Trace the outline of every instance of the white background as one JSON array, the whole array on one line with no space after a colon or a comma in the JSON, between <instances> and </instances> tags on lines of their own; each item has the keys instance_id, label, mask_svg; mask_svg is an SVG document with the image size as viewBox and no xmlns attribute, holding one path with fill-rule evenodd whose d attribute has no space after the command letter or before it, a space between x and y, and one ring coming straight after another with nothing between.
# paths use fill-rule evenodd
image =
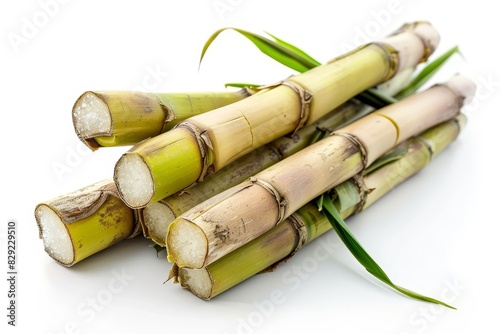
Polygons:
<instances>
[{"instance_id":1,"label":"white background","mask_svg":"<svg viewBox=\"0 0 500 334\"><path fill-rule=\"evenodd\" d=\"M499 118L498 15L488 1L441 2L437 1L261 1L239 0L176 1L145 0L137 1L26 1L3 1L0 10L2 58L0 65L1 101L1 203L0 210L1 268L6 276L6 225L10 218L18 223L18 328L7 327L7 287L5 277L0 285L2 328L8 328L8 333L34 331L38 333L173 332L237 333L318 332L403 334L493 332L498 329L498 264L500 223L497 212L499 183L496 154ZM382 38L406 22L424 19L434 24L443 38L437 54L458 43L466 60L456 56L433 81L445 80L457 70L473 76L480 88L474 104L466 110L470 123L458 140L423 171L393 191L368 210L349 220L352 231L397 284L439 298L459 308L454 311L405 298L378 283L355 261L332 232L300 251L295 257L273 273L254 277L209 302L200 300L178 286L165 281L170 267L163 255L157 258L148 241L140 238L117 245L69 269L60 266L45 254L32 211L37 203L111 176L115 161L127 148L103 149L93 153L82 148L73 132L70 112L75 99L86 90L125 90L182 91L223 90L225 82L271 83L294 73L261 54L247 40L233 32L224 32L213 45L198 72L198 62L202 46L211 33L221 27L237 27L260 33L268 31L304 49L322 62L342 53L342 46L359 44L365 35L371 39ZM331 243L335 251L325 261L314 262L315 254ZM123 277L122 288L110 295L108 285L119 272ZM279 303L269 304L274 293L282 294ZM294 274L294 267L310 271L301 276ZM61 164L67 167L62 175L53 169ZM35 23L35 30L25 27Z\"/></svg>"}]
</instances>

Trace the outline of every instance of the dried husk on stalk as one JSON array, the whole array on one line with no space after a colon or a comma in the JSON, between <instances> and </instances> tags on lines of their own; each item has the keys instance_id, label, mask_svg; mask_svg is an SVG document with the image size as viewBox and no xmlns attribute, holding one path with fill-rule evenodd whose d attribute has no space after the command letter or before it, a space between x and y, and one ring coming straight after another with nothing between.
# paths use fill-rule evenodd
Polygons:
<instances>
[{"instance_id":1,"label":"dried husk on stalk","mask_svg":"<svg viewBox=\"0 0 500 334\"><path fill-rule=\"evenodd\" d=\"M309 243L332 228L326 216L320 211L315 202L311 202L302 207L281 223L264 234L221 258L213 263L201 269L179 268L174 266L173 274L176 281L202 299L210 299L214 297L258 273L264 271L274 270L280 263L287 260L304 245ZM387 162L368 174L364 172L342 183L328 194L334 198L334 204L344 219L354 214L364 210L395 187L422 169L445 148L456 139L465 123L465 118L462 114L456 118L438 125L423 133L401 144L397 149L405 152L396 159Z\"/></svg>"},{"instance_id":2,"label":"dried husk on stalk","mask_svg":"<svg viewBox=\"0 0 500 334\"><path fill-rule=\"evenodd\" d=\"M457 75L444 84L436 85L421 93L416 94L373 113L337 131L331 136L274 165L237 186L233 187L193 208L174 221L169 228L166 241L170 261L175 262L179 267L200 268L206 266L271 229L312 199L359 173L387 151L411 137L440 123L455 117L459 112L464 100L473 97L475 85L465 77Z\"/></svg>"},{"instance_id":3,"label":"dried husk on stalk","mask_svg":"<svg viewBox=\"0 0 500 334\"><path fill-rule=\"evenodd\" d=\"M133 237L140 233L140 225L137 221L134 210L125 205L118 195L114 183L110 180L105 180L73 192L38 204L35 209L35 216L39 230L39 236L43 241L46 253L59 263L69 267L90 256L124 239Z\"/></svg>"},{"instance_id":4,"label":"dried husk on stalk","mask_svg":"<svg viewBox=\"0 0 500 334\"><path fill-rule=\"evenodd\" d=\"M173 130L139 144L123 155L116 164L114 178L121 196L128 205L134 208L140 208L173 194L202 180L206 175L219 170L233 161L255 149L273 140L314 122L349 99L367 89L390 79L398 72L410 68L423 61L433 52L439 40L438 34L430 24L425 22L419 22L406 25L395 34L377 43L371 43L302 74L287 79L241 101L189 119L181 123ZM128 182L131 174L139 176L144 187L139 190L134 183ZM179 142L182 142L183 155L179 153Z\"/></svg>"}]
</instances>

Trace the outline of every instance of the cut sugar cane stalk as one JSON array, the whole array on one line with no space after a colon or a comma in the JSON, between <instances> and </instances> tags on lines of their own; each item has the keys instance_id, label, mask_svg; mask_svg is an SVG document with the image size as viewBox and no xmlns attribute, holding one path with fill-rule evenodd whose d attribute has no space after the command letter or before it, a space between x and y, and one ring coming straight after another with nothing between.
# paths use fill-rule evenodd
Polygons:
<instances>
[{"instance_id":1,"label":"cut sugar cane stalk","mask_svg":"<svg viewBox=\"0 0 500 334\"><path fill-rule=\"evenodd\" d=\"M410 68L423 61L433 52L439 40L438 34L430 24L425 22L419 22L414 24L404 26L398 33L387 38L378 43L372 43L304 73L283 81L276 85L243 100L201 115L193 117L181 123L173 130L138 144L120 158L115 166L114 179L121 196L127 205L137 209L166 197L186 188L203 179L206 175L219 170L231 162L253 150L273 140L314 122L341 104L363 91L390 79L399 71Z\"/></svg>"},{"instance_id":2,"label":"cut sugar cane stalk","mask_svg":"<svg viewBox=\"0 0 500 334\"><path fill-rule=\"evenodd\" d=\"M177 268L172 273L182 286L189 289L195 295L204 299L210 299L262 271L274 269L277 265L290 257L305 244L309 243L332 228L326 216L317 207L313 201L302 207L281 223L259 237L237 249L211 264L201 269ZM343 219L364 210L392 189L422 169L457 137L465 122L465 117L461 114L455 119L445 122L403 143L405 153L396 159L385 164L367 174L361 174L335 187L333 192L326 196L333 196L334 204Z\"/></svg>"},{"instance_id":3,"label":"cut sugar cane stalk","mask_svg":"<svg viewBox=\"0 0 500 334\"><path fill-rule=\"evenodd\" d=\"M164 247L169 224L176 218L188 210L215 195L246 180L253 175L265 169L275 163L295 153L316 141L315 137L322 134L324 130L332 131L351 122L370 112L374 109L354 100L350 100L315 123L298 131L292 136L285 136L261 147L228 165L215 174L209 176L186 192L172 195L157 202L149 204L143 209L138 209L138 214L145 237L152 239L158 245ZM410 69L397 74L394 78L376 88L385 94L391 96L397 93L406 86L414 70Z\"/></svg>"},{"instance_id":4,"label":"cut sugar cane stalk","mask_svg":"<svg viewBox=\"0 0 500 334\"><path fill-rule=\"evenodd\" d=\"M68 267L120 241L137 235L140 231L140 226L136 221L134 210L125 205L118 195L114 183L110 180L106 180L39 204L35 207L35 216L39 229L39 234L48 255L61 264Z\"/></svg>"},{"instance_id":5,"label":"cut sugar cane stalk","mask_svg":"<svg viewBox=\"0 0 500 334\"><path fill-rule=\"evenodd\" d=\"M470 99L474 95L475 85L467 78L457 75L444 84L436 85L425 91L414 95L371 114L337 131L331 136L274 165L245 182L218 195L193 208L178 218L170 225L166 241L170 261L175 262L179 267L200 268L209 264L269 230L303 205L328 190L360 172L393 147L413 136L431 127L457 116L464 101Z\"/></svg>"},{"instance_id":6,"label":"cut sugar cane stalk","mask_svg":"<svg viewBox=\"0 0 500 334\"><path fill-rule=\"evenodd\" d=\"M151 93L127 91L88 91L81 95L74 104L72 114L73 122L76 134L92 151L102 147L133 145L145 139L156 136L172 128L181 121L193 116L236 102L252 94L251 90L244 89L232 92L182 93Z\"/></svg>"}]
</instances>

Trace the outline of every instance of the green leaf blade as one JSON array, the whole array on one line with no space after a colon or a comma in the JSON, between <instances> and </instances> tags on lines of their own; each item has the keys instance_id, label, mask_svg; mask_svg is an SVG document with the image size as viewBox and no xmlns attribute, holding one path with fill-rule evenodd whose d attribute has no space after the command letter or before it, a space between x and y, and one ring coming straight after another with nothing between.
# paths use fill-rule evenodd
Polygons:
<instances>
[{"instance_id":1,"label":"green leaf blade","mask_svg":"<svg viewBox=\"0 0 500 334\"><path fill-rule=\"evenodd\" d=\"M335 207L329 196L322 196L322 206L325 214L332 226L351 253L366 270L381 281L399 292L411 298L444 306L455 310L455 308L443 302L433 298L425 296L407 289L394 284L382 269L371 257L364 249L350 231Z\"/></svg>"},{"instance_id":2,"label":"green leaf blade","mask_svg":"<svg viewBox=\"0 0 500 334\"><path fill-rule=\"evenodd\" d=\"M431 77L449 60L452 55L456 53L460 53L459 46L454 46L426 66L422 70L410 83L407 87L398 94L397 94L396 98L399 99L406 97L414 93L421 87L428 82Z\"/></svg>"},{"instance_id":3,"label":"green leaf blade","mask_svg":"<svg viewBox=\"0 0 500 334\"><path fill-rule=\"evenodd\" d=\"M274 41L253 33L241 29L233 28L223 28L218 30L213 34L209 38L203 47L200 59L200 65L209 47L221 32L228 30L236 31L248 39L262 52L273 59L290 68L302 73L318 65L299 53L296 53Z\"/></svg>"},{"instance_id":4,"label":"green leaf blade","mask_svg":"<svg viewBox=\"0 0 500 334\"><path fill-rule=\"evenodd\" d=\"M277 43L284 47L308 60L310 63L316 65L314 66L319 66L322 64L313 58L308 54L301 49L281 39L270 33L267 32L265 33L272 37L275 41Z\"/></svg>"}]
</instances>

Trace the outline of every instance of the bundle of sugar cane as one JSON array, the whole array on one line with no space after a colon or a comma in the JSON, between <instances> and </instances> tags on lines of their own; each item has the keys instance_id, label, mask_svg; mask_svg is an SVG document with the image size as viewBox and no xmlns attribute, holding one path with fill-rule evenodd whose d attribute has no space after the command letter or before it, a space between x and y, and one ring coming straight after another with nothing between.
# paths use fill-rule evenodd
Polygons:
<instances>
[{"instance_id":1,"label":"bundle of sugar cane","mask_svg":"<svg viewBox=\"0 0 500 334\"><path fill-rule=\"evenodd\" d=\"M121 197L130 207L140 208L173 194L192 185L211 173L219 170L238 158L271 141L313 123L330 111L361 92L393 77L395 73L415 66L426 59L434 50L439 40L438 34L430 24L425 22L418 22L413 24L406 25L395 34L379 42L368 44L354 51L304 73L287 79L243 100L192 118L180 123L172 130L138 144L120 158L115 167L114 179Z\"/></svg>"},{"instance_id":2,"label":"bundle of sugar cane","mask_svg":"<svg viewBox=\"0 0 500 334\"><path fill-rule=\"evenodd\" d=\"M444 84L436 85L421 93L415 94L365 117L335 132L332 136L304 149L288 158L257 174L249 180L222 193L213 197L183 214L170 225L166 239L169 260L176 263L179 267L203 268L266 232L284 220L291 214L309 201L360 172L393 147L415 135L433 126L457 116L464 101L471 98L475 90L474 84L465 77L457 75Z\"/></svg>"},{"instance_id":3,"label":"bundle of sugar cane","mask_svg":"<svg viewBox=\"0 0 500 334\"><path fill-rule=\"evenodd\" d=\"M200 269L180 268L174 267L171 273L175 279L197 296L204 299L210 299L260 272L272 270L279 264L286 260L302 247L332 228L331 224L323 212L318 210L317 203L310 202L295 212L282 222L264 234L205 267ZM456 138L465 123L465 117L461 114L454 119L442 123L399 145L396 149L405 153L393 158L381 161L389 161L380 165L374 171L361 173L337 186L324 196L334 197L334 204L342 218L346 218L365 209L396 186L418 172L424 167Z\"/></svg>"},{"instance_id":4,"label":"bundle of sugar cane","mask_svg":"<svg viewBox=\"0 0 500 334\"><path fill-rule=\"evenodd\" d=\"M133 145L145 139L156 136L172 128L181 121L204 112L224 106L240 100L255 92L249 89L243 89L235 92L177 93L150 93L126 91L88 91L81 95L74 104L72 115L74 128L77 135L90 149L95 150L102 147Z\"/></svg>"},{"instance_id":5,"label":"bundle of sugar cane","mask_svg":"<svg viewBox=\"0 0 500 334\"><path fill-rule=\"evenodd\" d=\"M165 237L169 224L177 216L212 196L241 182L256 173L303 148L312 142L312 137L317 133L316 126L332 129L351 122L374 109L352 99L313 124L300 130L293 137L284 137L235 161L219 172L216 177L210 177L182 196L173 195L157 203L151 204L142 211L129 208L118 196L116 188L112 180L106 180L39 204L35 209L35 216L46 252L58 262L66 266L71 266L88 257L107 248L120 241L136 236L142 230L144 236L150 238L160 246L165 246ZM152 108L155 102L146 96L140 98L140 93L125 92L115 93L94 93L86 92L75 104L81 108L87 108L81 114L90 119L93 113L99 113L99 103L83 106L83 101L92 95L102 98L111 117L120 118L122 123L136 123L138 114L148 106ZM178 96L189 99L198 99L191 104L205 106L229 102L223 94L185 93ZM379 87L379 91L394 95L405 87L413 71L399 74ZM137 128L130 130L121 127L122 132L113 134L117 139L106 143L125 143L124 138L134 141L133 133ZM179 114L186 106L179 102L175 105L171 101L168 109ZM147 128L147 124L152 125L153 130L157 128L155 124L142 120L140 134L147 134L151 129ZM88 143L100 142L100 137L95 137ZM162 94L170 98L176 94ZM143 100L142 104L138 104L137 100ZM196 106L197 111L204 108Z\"/></svg>"}]
</instances>

